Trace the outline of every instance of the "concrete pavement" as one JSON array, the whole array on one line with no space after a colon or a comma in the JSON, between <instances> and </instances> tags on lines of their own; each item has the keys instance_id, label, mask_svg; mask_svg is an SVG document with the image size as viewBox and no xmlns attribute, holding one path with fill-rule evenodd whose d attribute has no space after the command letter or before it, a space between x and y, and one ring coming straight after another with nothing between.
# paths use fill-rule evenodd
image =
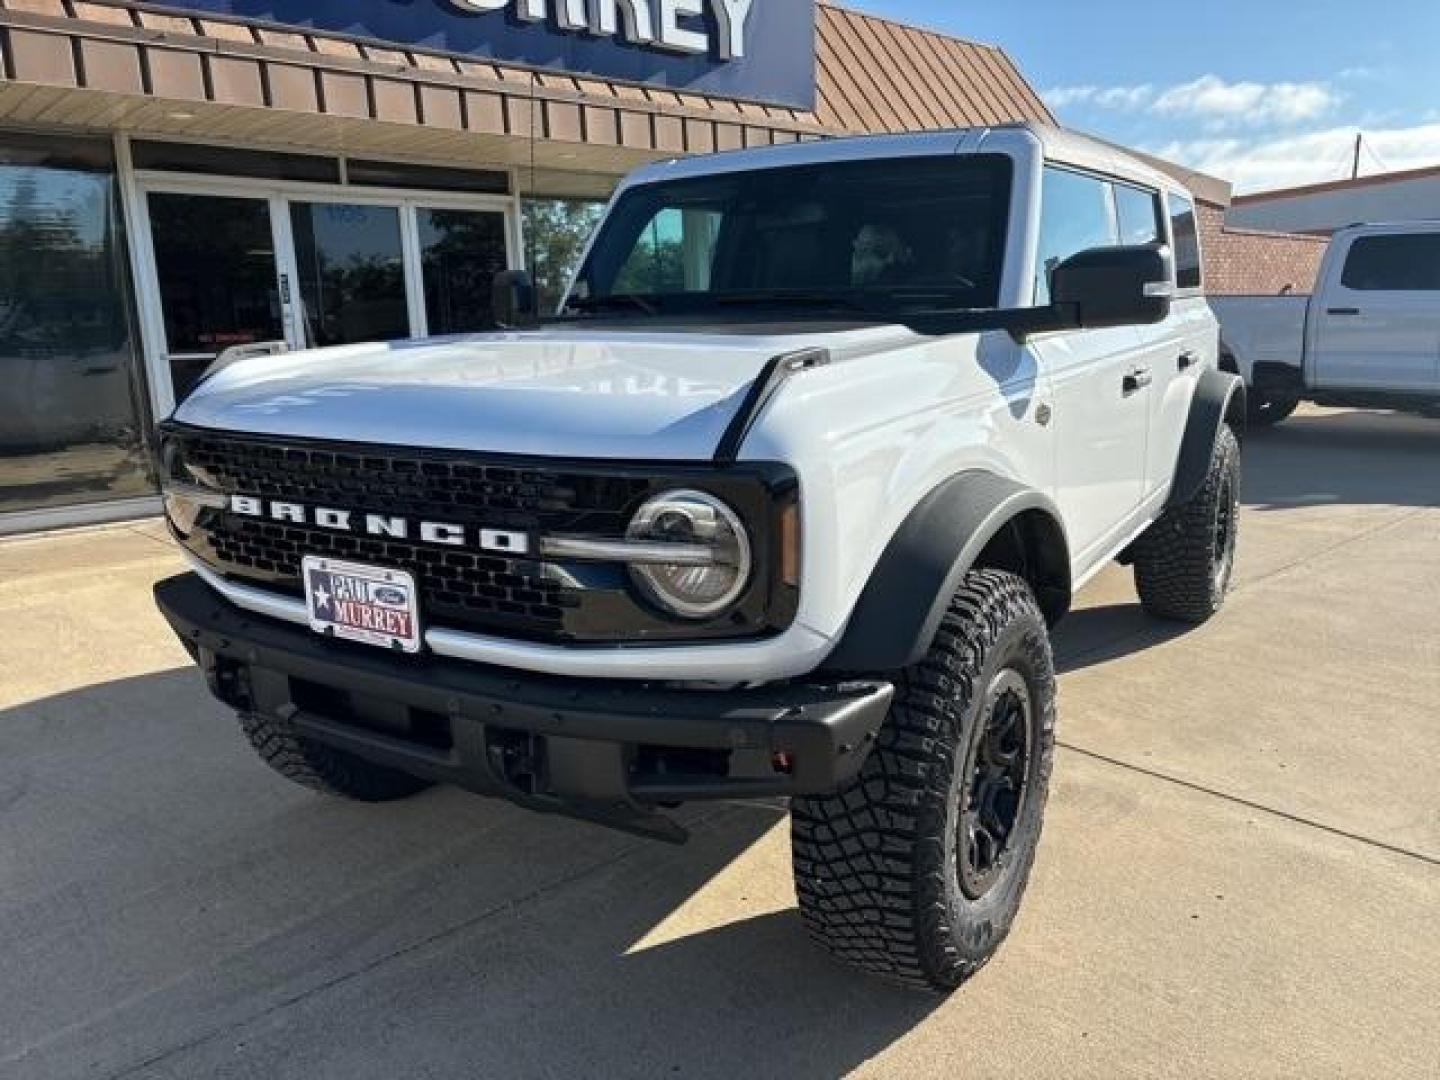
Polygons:
<instances>
[{"instance_id":1,"label":"concrete pavement","mask_svg":"<svg viewBox=\"0 0 1440 1080\"><path fill-rule=\"evenodd\" d=\"M385 808L334 803L288 785L258 764L151 608L148 585L179 565L155 523L0 542L0 1077L790 1076L1433 1077L1440 1057L1440 783L1440 627L1440 421L1310 409L1249 443L1239 583L1223 615L1185 634L1140 615L1127 573L1115 568L1090 587L1060 634L1062 744L1042 849L1020 924L998 960L947 1001L890 989L834 966L806 942L793 909L784 814L768 805L689 807L692 844L675 849L440 789Z\"/></svg>"}]
</instances>

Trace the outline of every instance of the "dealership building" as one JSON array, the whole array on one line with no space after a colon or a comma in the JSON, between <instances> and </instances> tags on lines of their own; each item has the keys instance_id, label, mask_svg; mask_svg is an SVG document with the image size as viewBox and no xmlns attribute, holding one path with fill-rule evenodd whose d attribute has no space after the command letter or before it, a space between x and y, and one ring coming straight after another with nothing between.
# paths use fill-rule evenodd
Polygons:
<instances>
[{"instance_id":1,"label":"dealership building","mask_svg":"<svg viewBox=\"0 0 1440 1080\"><path fill-rule=\"evenodd\" d=\"M526 265L526 220L605 198L630 168L664 157L835 136L1054 119L1003 51L811 0L192 0L166 6L93 0L0 0L0 531L10 532L152 512L157 508L148 433L223 349L279 341L291 348L487 329L494 271ZM1201 202L1228 202L1228 187L1203 179Z\"/></svg>"}]
</instances>

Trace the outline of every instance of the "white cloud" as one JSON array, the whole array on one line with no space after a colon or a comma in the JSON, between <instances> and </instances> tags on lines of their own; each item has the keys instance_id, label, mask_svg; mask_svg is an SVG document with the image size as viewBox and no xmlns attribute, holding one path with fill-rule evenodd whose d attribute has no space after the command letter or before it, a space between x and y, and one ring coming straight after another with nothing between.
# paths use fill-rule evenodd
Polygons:
<instances>
[{"instance_id":1,"label":"white cloud","mask_svg":"<svg viewBox=\"0 0 1440 1080\"><path fill-rule=\"evenodd\" d=\"M1181 140L1150 148L1156 155L1234 182L1239 193L1341 179L1350 174L1356 129L1336 127L1259 141L1228 136L1187 141ZM1369 174L1382 171L1376 163L1377 158L1391 172L1440 164L1440 121L1407 127L1364 131L1367 152L1362 157L1362 173Z\"/></svg>"},{"instance_id":2,"label":"white cloud","mask_svg":"<svg viewBox=\"0 0 1440 1080\"><path fill-rule=\"evenodd\" d=\"M1343 95L1321 82L1291 82L1263 83L1247 81L1229 82L1215 75L1205 75L1195 80L1169 88L1157 97L1150 107L1153 112L1161 116L1188 117L1219 123L1256 125L1272 123L1297 123L1316 119L1332 111L1343 99Z\"/></svg>"},{"instance_id":3,"label":"white cloud","mask_svg":"<svg viewBox=\"0 0 1440 1080\"><path fill-rule=\"evenodd\" d=\"M1116 86L1102 87L1093 84L1051 88L1042 95L1052 108L1065 108L1077 105L1093 105L1112 110L1135 111L1149 104L1155 93L1154 87L1149 84L1130 86Z\"/></svg>"},{"instance_id":4,"label":"white cloud","mask_svg":"<svg viewBox=\"0 0 1440 1080\"><path fill-rule=\"evenodd\" d=\"M1159 88L1149 84L1101 86L1092 84L1054 87L1042 96L1056 110L1084 106L1122 112L1146 111L1158 116L1196 120L1211 128L1300 123L1315 120L1329 113L1344 100L1344 95L1324 82L1231 82L1211 73L1191 81Z\"/></svg>"}]
</instances>

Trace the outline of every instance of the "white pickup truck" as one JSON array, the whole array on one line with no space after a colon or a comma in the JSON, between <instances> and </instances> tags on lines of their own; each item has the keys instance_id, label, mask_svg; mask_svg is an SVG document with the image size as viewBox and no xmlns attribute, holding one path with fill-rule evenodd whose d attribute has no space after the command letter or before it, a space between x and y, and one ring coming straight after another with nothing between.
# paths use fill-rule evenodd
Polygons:
<instances>
[{"instance_id":1,"label":"white pickup truck","mask_svg":"<svg viewBox=\"0 0 1440 1080\"><path fill-rule=\"evenodd\" d=\"M1212 297L1210 303L1222 325L1222 366L1241 375L1249 388L1250 422L1273 425L1289 416L1302 399L1325 405L1399 409L1434 414L1440 411L1440 221L1353 226L1336 233L1324 259L1313 295Z\"/></svg>"}]
</instances>

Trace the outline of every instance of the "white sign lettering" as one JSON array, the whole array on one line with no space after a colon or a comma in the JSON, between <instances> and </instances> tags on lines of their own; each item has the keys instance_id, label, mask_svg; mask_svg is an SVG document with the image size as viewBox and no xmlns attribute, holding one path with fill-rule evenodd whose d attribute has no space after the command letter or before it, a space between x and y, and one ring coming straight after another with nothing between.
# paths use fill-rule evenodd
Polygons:
<instances>
[{"instance_id":1,"label":"white sign lettering","mask_svg":"<svg viewBox=\"0 0 1440 1080\"><path fill-rule=\"evenodd\" d=\"M719 32L712 46L721 60L743 59L746 54L746 33L755 0L450 0L451 5L467 13L482 14L510 11L517 20L533 23L544 22L552 13L558 29L600 37L617 37L632 44L649 45L682 54L695 55L711 52L711 36L701 20L708 10Z\"/></svg>"}]
</instances>

